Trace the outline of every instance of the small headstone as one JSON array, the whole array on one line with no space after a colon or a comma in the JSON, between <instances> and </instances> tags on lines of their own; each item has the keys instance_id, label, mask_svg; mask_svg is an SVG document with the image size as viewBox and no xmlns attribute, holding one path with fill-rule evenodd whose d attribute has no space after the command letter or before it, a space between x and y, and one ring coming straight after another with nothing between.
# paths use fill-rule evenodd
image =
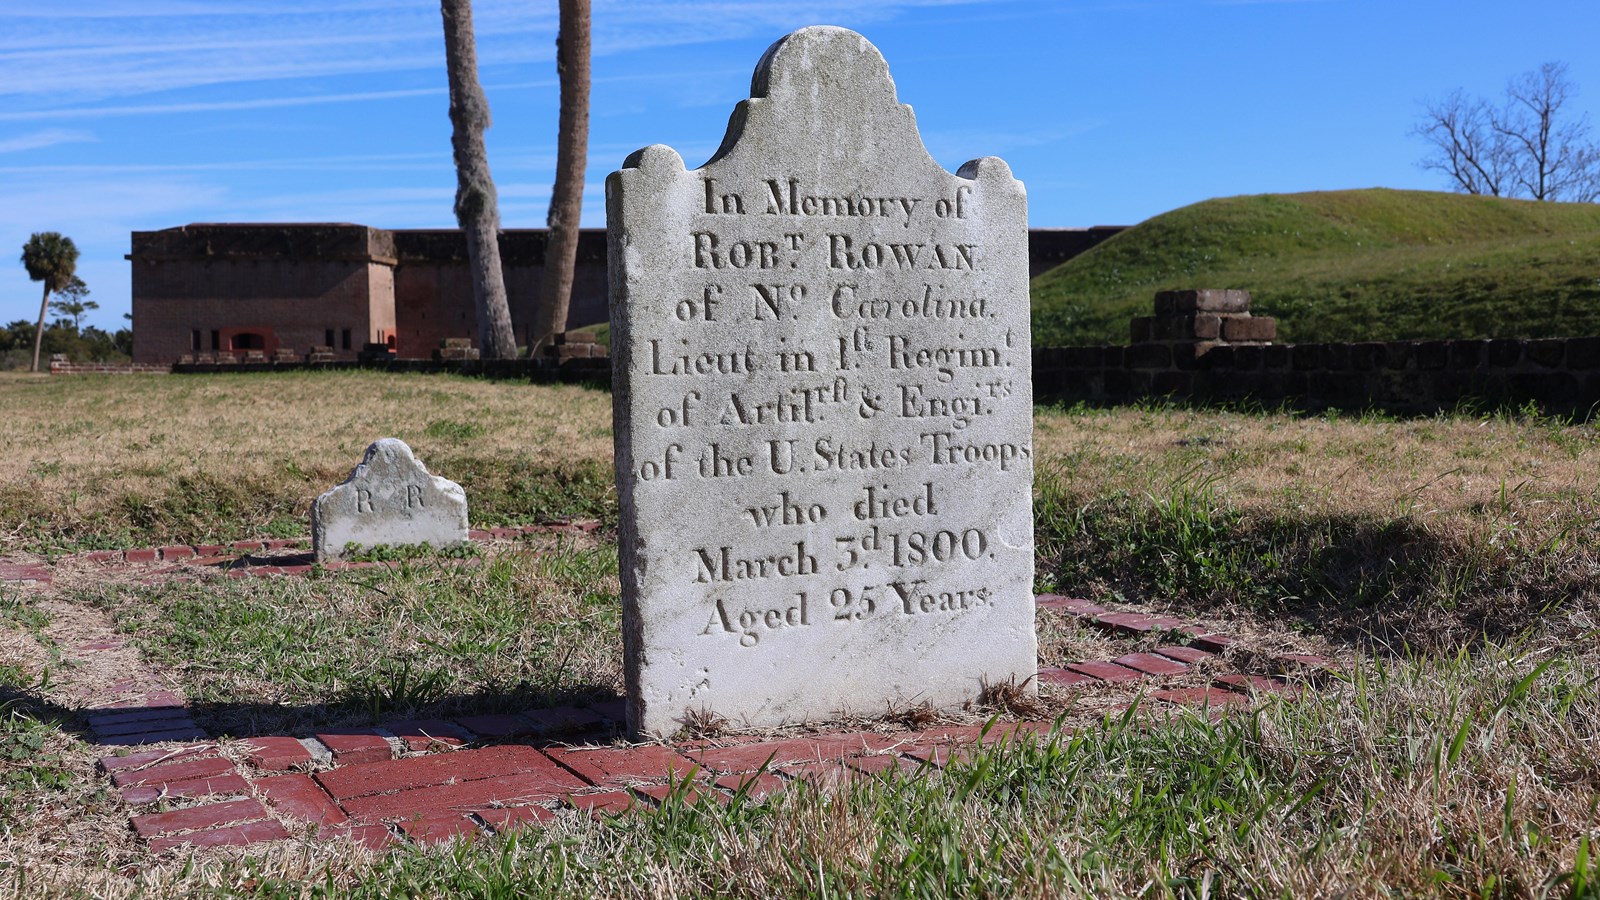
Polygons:
<instances>
[{"instance_id":1,"label":"small headstone","mask_svg":"<svg viewBox=\"0 0 1600 900\"><path fill-rule=\"evenodd\" d=\"M468 512L465 492L459 484L431 474L403 441L386 437L368 446L364 459L344 482L315 499L311 513L314 552L318 561L342 559L350 548L366 549L378 546L415 546L427 544L438 549L468 541Z\"/></svg>"},{"instance_id":2,"label":"small headstone","mask_svg":"<svg viewBox=\"0 0 1600 900\"><path fill-rule=\"evenodd\" d=\"M777 725L923 703L949 708L979 698L985 682L1025 682L1035 673L1032 520L1032 413L1025 191L1001 159L980 158L951 175L930 157L877 49L858 33L816 26L788 35L768 49L714 159L690 172L674 150L657 144L637 152L607 181L613 371L628 720L634 734L664 734L707 712L738 726Z\"/></svg>"}]
</instances>

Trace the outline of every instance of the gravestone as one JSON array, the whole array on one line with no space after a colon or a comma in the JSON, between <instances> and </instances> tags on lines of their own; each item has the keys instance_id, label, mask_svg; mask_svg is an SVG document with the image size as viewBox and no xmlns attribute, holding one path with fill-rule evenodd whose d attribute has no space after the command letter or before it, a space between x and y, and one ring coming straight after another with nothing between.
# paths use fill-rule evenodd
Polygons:
<instances>
[{"instance_id":1,"label":"gravestone","mask_svg":"<svg viewBox=\"0 0 1600 900\"><path fill-rule=\"evenodd\" d=\"M468 541L468 516L466 494L459 484L431 474L402 440L384 437L369 446L362 461L344 482L319 496L311 506L313 548L318 561L343 559L350 548L367 549L378 546L450 546Z\"/></svg>"},{"instance_id":2,"label":"gravestone","mask_svg":"<svg viewBox=\"0 0 1600 900\"><path fill-rule=\"evenodd\" d=\"M1024 681L1036 672L1031 497L1032 415L1025 191L1001 159L975 159L952 176L931 158L878 50L861 36L838 27L811 27L790 34L767 50L714 158L692 172L669 146L638 150L607 181L615 429L629 726L636 735L671 733L688 718L715 714L740 727L804 722L925 703L946 708L977 699L986 682Z\"/></svg>"}]
</instances>

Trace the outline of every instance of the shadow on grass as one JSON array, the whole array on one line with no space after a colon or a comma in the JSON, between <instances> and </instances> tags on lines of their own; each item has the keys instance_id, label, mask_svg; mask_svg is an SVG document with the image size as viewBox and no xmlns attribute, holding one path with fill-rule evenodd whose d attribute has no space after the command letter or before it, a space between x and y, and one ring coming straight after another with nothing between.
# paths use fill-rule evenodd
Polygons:
<instances>
[{"instance_id":1,"label":"shadow on grass","mask_svg":"<svg viewBox=\"0 0 1600 900\"><path fill-rule=\"evenodd\" d=\"M543 713L592 722L571 732L588 738L620 736L625 726L615 705L622 700L610 686L577 684L551 691L491 691L439 697L426 705L388 708L375 715L344 704L276 704L260 702L197 702L186 706L120 707L115 711L132 713L165 709L185 712L213 738L240 739L283 735L304 736L317 732L359 731L388 724L442 720L447 721L500 714ZM139 745L136 736L98 736L88 725L89 710L75 710L49 700L32 690L0 685L0 711L20 713L75 736L92 747L127 748ZM514 736L519 741L536 735L531 731ZM479 736L493 740L503 736Z\"/></svg>"},{"instance_id":2,"label":"shadow on grass","mask_svg":"<svg viewBox=\"0 0 1600 900\"><path fill-rule=\"evenodd\" d=\"M1086 500L1046 488L1038 508L1039 565L1061 592L1150 599L1198 612L1242 609L1259 616L1296 621L1331 640L1382 655L1441 654L1515 637L1584 609L1600 609L1600 544L1592 538L1597 522L1577 515L1532 534L1512 528L1469 533L1448 531L1413 516L1328 515L1291 518L1248 515L1217 500L1210 483L1203 479L1174 486L1167 496Z\"/></svg>"}]
</instances>

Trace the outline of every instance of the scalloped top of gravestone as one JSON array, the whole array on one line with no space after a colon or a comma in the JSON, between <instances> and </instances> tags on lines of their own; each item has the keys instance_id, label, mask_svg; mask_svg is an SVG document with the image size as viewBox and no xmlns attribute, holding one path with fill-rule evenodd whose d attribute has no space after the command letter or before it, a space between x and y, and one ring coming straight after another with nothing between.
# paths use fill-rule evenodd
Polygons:
<instances>
[{"instance_id":1,"label":"scalloped top of gravestone","mask_svg":"<svg viewBox=\"0 0 1600 900\"><path fill-rule=\"evenodd\" d=\"M1035 662L1032 523L1032 406L1025 190L1002 160L984 157L949 173L931 158L878 50L858 33L815 26L792 33L767 50L713 160L690 172L673 149L658 144L636 152L607 181L614 405L628 722L635 735L665 734L706 715L746 728L812 721L920 704L949 708L978 699L987 683L1015 680L1031 691Z\"/></svg>"},{"instance_id":2,"label":"scalloped top of gravestone","mask_svg":"<svg viewBox=\"0 0 1600 900\"><path fill-rule=\"evenodd\" d=\"M466 495L461 485L430 473L405 442L386 437L369 445L364 457L345 481L319 496L312 504L311 515L313 545L317 561L341 560L353 552L380 546L390 547L427 545L438 549L468 541L468 512Z\"/></svg>"}]
</instances>

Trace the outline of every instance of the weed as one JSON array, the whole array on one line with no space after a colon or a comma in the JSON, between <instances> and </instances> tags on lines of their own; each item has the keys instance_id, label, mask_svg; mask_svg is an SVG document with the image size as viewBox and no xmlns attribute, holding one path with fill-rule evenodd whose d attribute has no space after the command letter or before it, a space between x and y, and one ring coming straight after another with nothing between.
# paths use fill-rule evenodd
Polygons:
<instances>
[{"instance_id":1,"label":"weed","mask_svg":"<svg viewBox=\"0 0 1600 900\"><path fill-rule=\"evenodd\" d=\"M406 658L397 665L383 664L377 671L357 677L355 683L347 690L343 703L366 710L374 724L396 713L416 711L430 706L443 697L449 683L449 676L443 669L425 668L413 669L412 661Z\"/></svg>"}]
</instances>

